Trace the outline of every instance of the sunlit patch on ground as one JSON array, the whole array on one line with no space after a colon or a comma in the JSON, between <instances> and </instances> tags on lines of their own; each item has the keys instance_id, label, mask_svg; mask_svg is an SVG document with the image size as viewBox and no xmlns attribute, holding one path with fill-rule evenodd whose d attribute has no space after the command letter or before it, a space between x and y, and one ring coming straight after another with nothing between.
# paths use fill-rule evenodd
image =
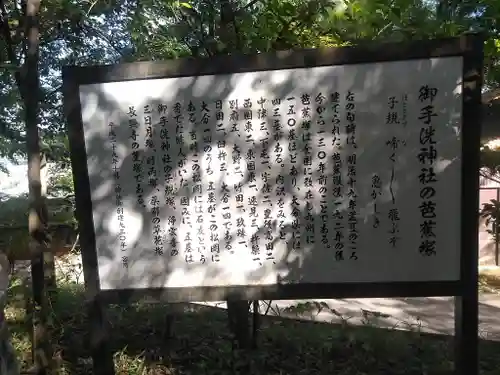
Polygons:
<instances>
[{"instance_id":1,"label":"sunlit patch on ground","mask_svg":"<svg viewBox=\"0 0 500 375\"><path fill-rule=\"evenodd\" d=\"M485 292L491 293L500 294L500 268L494 268L496 269L482 270L479 275L479 287L480 291Z\"/></svg>"}]
</instances>

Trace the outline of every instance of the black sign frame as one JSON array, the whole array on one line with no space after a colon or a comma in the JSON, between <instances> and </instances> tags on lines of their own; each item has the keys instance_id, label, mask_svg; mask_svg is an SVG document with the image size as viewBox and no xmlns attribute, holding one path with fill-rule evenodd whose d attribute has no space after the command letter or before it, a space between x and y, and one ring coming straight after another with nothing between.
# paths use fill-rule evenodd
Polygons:
<instances>
[{"instance_id":1,"label":"black sign frame","mask_svg":"<svg viewBox=\"0 0 500 375\"><path fill-rule=\"evenodd\" d=\"M245 300L336 298L401 297L434 296L454 296L456 303L457 368L459 374L476 375L478 370L477 338L478 328L478 228L481 103L484 37L480 34L467 34L459 37L398 43L375 43L362 46L267 53L263 54L219 56L206 59L181 59L164 62L141 62L107 66L96 66L84 67L71 66L63 68L63 90L76 197L76 214L79 225L85 283L96 332L102 329L102 305L114 303L127 303L144 298L169 302L211 301L224 299ZM331 283L325 284L295 284L264 286L245 286L123 290L100 290L91 197L78 86L86 84L161 78L221 74L334 65L343 65L446 57L459 56L463 57L462 128L461 235L461 280L438 282ZM93 349L96 373L108 373L110 361L102 359L105 340Z\"/></svg>"}]
</instances>

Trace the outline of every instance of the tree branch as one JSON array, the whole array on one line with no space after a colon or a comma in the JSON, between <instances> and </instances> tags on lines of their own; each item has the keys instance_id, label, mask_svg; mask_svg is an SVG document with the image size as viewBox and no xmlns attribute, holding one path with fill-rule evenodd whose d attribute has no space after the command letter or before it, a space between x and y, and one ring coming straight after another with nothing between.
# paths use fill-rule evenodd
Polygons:
<instances>
[{"instance_id":1,"label":"tree branch","mask_svg":"<svg viewBox=\"0 0 500 375\"><path fill-rule=\"evenodd\" d=\"M4 121L0 119L0 136L2 136L11 140L22 143L26 141L25 137L21 135L21 132L14 130L10 129Z\"/></svg>"},{"instance_id":2,"label":"tree branch","mask_svg":"<svg viewBox=\"0 0 500 375\"><path fill-rule=\"evenodd\" d=\"M82 21L82 26L88 30L86 31L94 32L97 36L98 37L105 41L109 46L113 48L113 49L120 57L124 57L124 53L117 47L113 41L109 38L100 30L87 23L83 22Z\"/></svg>"},{"instance_id":3,"label":"tree branch","mask_svg":"<svg viewBox=\"0 0 500 375\"><path fill-rule=\"evenodd\" d=\"M241 11L243 11L251 7L257 3L262 1L260 0L251 0L253 1L249 1L251 2L243 6L237 10L236 11L235 13L237 13Z\"/></svg>"},{"instance_id":4,"label":"tree branch","mask_svg":"<svg viewBox=\"0 0 500 375\"><path fill-rule=\"evenodd\" d=\"M232 1L227 0L223 0L225 1L221 1L221 26L231 24L233 25L233 33L235 46L237 51L241 52L242 48L240 34L238 24L236 20L236 10L234 10Z\"/></svg>"},{"instance_id":5,"label":"tree branch","mask_svg":"<svg viewBox=\"0 0 500 375\"><path fill-rule=\"evenodd\" d=\"M62 89L62 85L60 85L55 88L46 93L45 92L44 99L46 99L50 97L60 90Z\"/></svg>"},{"instance_id":6,"label":"tree branch","mask_svg":"<svg viewBox=\"0 0 500 375\"><path fill-rule=\"evenodd\" d=\"M274 43L280 42L285 35L286 31L288 31L291 24L295 22L297 23L293 28L297 30L301 28L304 24L312 21L317 13L313 12L316 11L316 12L322 7L328 6L324 0L318 1L311 0L305 4L302 8L297 11L297 15L287 22L282 16L271 10L271 11L281 23L282 27L280 31L275 39ZM312 5L316 7L315 9L312 9Z\"/></svg>"},{"instance_id":7,"label":"tree branch","mask_svg":"<svg viewBox=\"0 0 500 375\"><path fill-rule=\"evenodd\" d=\"M204 34L202 27L201 18L194 10L192 13L198 20L200 24L200 26L199 31L196 26L192 24L186 14L181 10L180 13L182 20L187 23L190 28L194 30L195 34L198 34L199 40L202 47L204 49L208 56L212 56L213 55L209 48L207 47L206 43L206 39L205 32ZM192 45L188 47L192 48Z\"/></svg>"},{"instance_id":8,"label":"tree branch","mask_svg":"<svg viewBox=\"0 0 500 375\"><path fill-rule=\"evenodd\" d=\"M500 184L500 180L495 178L490 174L485 173L484 171L480 170L479 172L481 177L483 177L493 182Z\"/></svg>"}]
</instances>

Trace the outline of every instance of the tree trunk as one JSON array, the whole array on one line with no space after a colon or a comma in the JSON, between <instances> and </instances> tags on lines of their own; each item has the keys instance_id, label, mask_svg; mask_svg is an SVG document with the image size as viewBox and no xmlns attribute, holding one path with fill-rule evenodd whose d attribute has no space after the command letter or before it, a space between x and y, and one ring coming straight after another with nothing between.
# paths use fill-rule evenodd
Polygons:
<instances>
[{"instance_id":1,"label":"tree trunk","mask_svg":"<svg viewBox=\"0 0 500 375\"><path fill-rule=\"evenodd\" d=\"M26 131L28 164L28 176L30 207L29 216L30 251L32 255L31 268L34 306L33 317L33 340L34 370L37 375L46 375L52 357L49 348L45 289L43 252L49 241L47 226L48 219L47 210L43 195L40 176L41 160L38 128L39 80L38 64L39 60L39 23L38 16L41 0L26 0L25 16L26 34L26 51L25 62L22 70L21 89L21 95L24 100L25 108Z\"/></svg>"},{"instance_id":2,"label":"tree trunk","mask_svg":"<svg viewBox=\"0 0 500 375\"><path fill-rule=\"evenodd\" d=\"M55 259L55 255L53 251L45 251L43 255L44 257L44 273L45 285L49 302L51 306L54 304L57 296L57 284L56 280ZM40 177L41 183L41 194L44 199L47 194L47 188L49 168L46 156L43 152L41 155ZM54 243L54 238L51 238L51 245L55 244Z\"/></svg>"}]
</instances>

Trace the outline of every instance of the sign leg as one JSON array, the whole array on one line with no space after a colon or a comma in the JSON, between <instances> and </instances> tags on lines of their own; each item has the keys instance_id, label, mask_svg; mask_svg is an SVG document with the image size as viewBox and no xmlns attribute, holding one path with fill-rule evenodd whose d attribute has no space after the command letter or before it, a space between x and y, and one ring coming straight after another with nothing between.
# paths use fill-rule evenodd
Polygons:
<instances>
[{"instance_id":1,"label":"sign leg","mask_svg":"<svg viewBox=\"0 0 500 375\"><path fill-rule=\"evenodd\" d=\"M478 335L478 297L477 290L466 293L462 296L455 297L455 375L479 375L479 365L478 346L479 342Z\"/></svg>"},{"instance_id":2,"label":"sign leg","mask_svg":"<svg viewBox=\"0 0 500 375\"><path fill-rule=\"evenodd\" d=\"M113 356L109 343L109 331L106 323L104 308L99 302L94 300L89 304L89 313L91 354L93 362L93 371L94 375L115 375Z\"/></svg>"}]
</instances>

